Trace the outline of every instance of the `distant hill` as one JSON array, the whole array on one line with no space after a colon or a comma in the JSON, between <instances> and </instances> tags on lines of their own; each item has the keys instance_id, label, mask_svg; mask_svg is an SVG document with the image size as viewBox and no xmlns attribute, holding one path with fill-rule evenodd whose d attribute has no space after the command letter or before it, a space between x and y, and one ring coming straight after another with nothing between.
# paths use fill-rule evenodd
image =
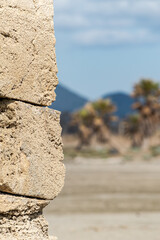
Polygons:
<instances>
[{"instance_id":1,"label":"distant hill","mask_svg":"<svg viewBox=\"0 0 160 240\"><path fill-rule=\"evenodd\" d=\"M112 101L117 107L117 112L115 114L121 119L125 118L128 115L134 112L131 107L134 102L134 99L128 94L121 92L114 92L116 93L107 94L103 96L104 100L106 98L110 98Z\"/></svg>"},{"instance_id":2,"label":"distant hill","mask_svg":"<svg viewBox=\"0 0 160 240\"><path fill-rule=\"evenodd\" d=\"M51 108L58 110L64 113L64 112L68 112L70 113L75 111L81 108L88 102L87 98L85 98L68 89L68 88L60 84L59 84L56 89L56 93L57 95L56 100L51 106ZM131 107L134 102L134 99L128 94L121 92L115 92L113 93L104 95L102 98L110 98L117 107L117 111L115 114L121 119L125 118L128 115L134 112Z\"/></svg>"},{"instance_id":3,"label":"distant hill","mask_svg":"<svg viewBox=\"0 0 160 240\"><path fill-rule=\"evenodd\" d=\"M89 101L86 98L82 97L78 94L75 93L64 86L60 84L59 84L56 89L56 95L57 93L56 101L52 104L51 108L53 108L62 112L72 112L81 108Z\"/></svg>"}]
</instances>

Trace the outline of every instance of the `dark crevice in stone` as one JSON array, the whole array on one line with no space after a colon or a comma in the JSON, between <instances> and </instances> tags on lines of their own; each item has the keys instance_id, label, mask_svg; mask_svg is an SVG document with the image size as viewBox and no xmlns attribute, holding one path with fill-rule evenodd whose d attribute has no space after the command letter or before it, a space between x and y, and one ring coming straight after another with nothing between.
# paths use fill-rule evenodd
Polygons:
<instances>
[{"instance_id":1,"label":"dark crevice in stone","mask_svg":"<svg viewBox=\"0 0 160 240\"><path fill-rule=\"evenodd\" d=\"M18 41L18 39L14 36L13 36L9 33L4 32L0 32L1 35L6 38L10 38L16 41L17 43Z\"/></svg>"},{"instance_id":2,"label":"dark crevice in stone","mask_svg":"<svg viewBox=\"0 0 160 240\"><path fill-rule=\"evenodd\" d=\"M36 200L40 200L45 201L43 200L47 201L51 201L48 199L40 198L36 197L28 196L16 194L3 192L4 191L0 191L0 194L3 195L7 195L11 196L16 197L26 198Z\"/></svg>"},{"instance_id":3,"label":"dark crevice in stone","mask_svg":"<svg viewBox=\"0 0 160 240\"><path fill-rule=\"evenodd\" d=\"M3 97L5 96L2 97L0 93L0 101L7 100L15 101L22 102L27 103L25 104L30 104L34 106L43 107L50 107L47 105L43 105L31 102L23 100L22 100L15 98Z\"/></svg>"}]
</instances>

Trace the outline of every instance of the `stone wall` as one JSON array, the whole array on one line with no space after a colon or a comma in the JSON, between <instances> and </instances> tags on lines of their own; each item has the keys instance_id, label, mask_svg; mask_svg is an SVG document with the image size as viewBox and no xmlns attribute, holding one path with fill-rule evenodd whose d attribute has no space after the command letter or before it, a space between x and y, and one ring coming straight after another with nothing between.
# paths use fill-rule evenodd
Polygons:
<instances>
[{"instance_id":1,"label":"stone wall","mask_svg":"<svg viewBox=\"0 0 160 240\"><path fill-rule=\"evenodd\" d=\"M65 169L62 162L63 156L60 121L60 113L45 106L49 106L55 99L55 95L54 91L57 85L57 69L55 51L55 41L53 19L53 0L0 0L0 240L43 240L56 239L48 237L48 226L42 214L43 208L53 199L58 195L64 185Z\"/></svg>"}]
</instances>

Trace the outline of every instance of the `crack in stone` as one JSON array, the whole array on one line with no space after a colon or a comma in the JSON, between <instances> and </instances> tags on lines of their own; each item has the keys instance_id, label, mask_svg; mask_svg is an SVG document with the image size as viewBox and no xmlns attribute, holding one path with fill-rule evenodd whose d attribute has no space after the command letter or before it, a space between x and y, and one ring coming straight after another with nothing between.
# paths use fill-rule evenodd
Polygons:
<instances>
[{"instance_id":1,"label":"crack in stone","mask_svg":"<svg viewBox=\"0 0 160 240\"><path fill-rule=\"evenodd\" d=\"M17 6L7 5L3 6L5 5L0 5L0 9L4 9L2 8L6 9L5 8L17 9L18 11L25 12L32 14L33 14L33 8L32 10L26 9L21 8ZM36 7L34 3L34 8L36 8Z\"/></svg>"},{"instance_id":2,"label":"crack in stone","mask_svg":"<svg viewBox=\"0 0 160 240\"><path fill-rule=\"evenodd\" d=\"M10 193L6 192L8 193L1 191L0 190L0 194L5 195L7 195L17 197L21 197L27 199L25 198L36 200L48 201L48 202L51 200L36 197L29 196L21 195Z\"/></svg>"},{"instance_id":3,"label":"crack in stone","mask_svg":"<svg viewBox=\"0 0 160 240\"><path fill-rule=\"evenodd\" d=\"M10 5L8 6L7 7L19 10L19 11L30 12L32 11L30 11L25 9L19 8L21 7L13 6Z\"/></svg>"},{"instance_id":4,"label":"crack in stone","mask_svg":"<svg viewBox=\"0 0 160 240\"><path fill-rule=\"evenodd\" d=\"M22 85L29 72L28 68L29 68L32 63L34 62L35 58L33 58L31 62L28 64L27 68L27 72L21 79L18 85L13 85L11 90L13 90L17 88L20 88Z\"/></svg>"},{"instance_id":5,"label":"crack in stone","mask_svg":"<svg viewBox=\"0 0 160 240\"><path fill-rule=\"evenodd\" d=\"M18 41L18 39L14 36L9 33L4 32L0 32L0 36L1 35L5 38L10 38L16 41L17 43Z\"/></svg>"},{"instance_id":6,"label":"crack in stone","mask_svg":"<svg viewBox=\"0 0 160 240\"><path fill-rule=\"evenodd\" d=\"M33 3L36 10L37 6L36 8L36 2L37 1L33 0Z\"/></svg>"}]
</instances>

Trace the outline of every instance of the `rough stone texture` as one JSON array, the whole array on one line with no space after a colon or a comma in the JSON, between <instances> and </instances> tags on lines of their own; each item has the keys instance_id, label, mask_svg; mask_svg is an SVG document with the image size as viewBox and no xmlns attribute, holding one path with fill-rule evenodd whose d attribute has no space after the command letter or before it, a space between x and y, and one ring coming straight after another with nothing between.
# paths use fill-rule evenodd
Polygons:
<instances>
[{"instance_id":1,"label":"rough stone texture","mask_svg":"<svg viewBox=\"0 0 160 240\"><path fill-rule=\"evenodd\" d=\"M54 90L58 82L56 74L57 70L55 51L55 39L53 27L53 0L0 0L0 97L20 100L46 106L50 105L55 99L55 95Z\"/></svg>"},{"instance_id":2,"label":"rough stone texture","mask_svg":"<svg viewBox=\"0 0 160 240\"><path fill-rule=\"evenodd\" d=\"M37 106L13 100L1 100L0 103L0 191L24 196L30 196L45 199L52 199L57 196L63 187L65 171L64 166L61 160L63 160L63 156L61 136L61 128L59 123L60 119L60 113L51 109Z\"/></svg>"},{"instance_id":3,"label":"rough stone texture","mask_svg":"<svg viewBox=\"0 0 160 240\"><path fill-rule=\"evenodd\" d=\"M0 239L3 240L49 240L48 231L48 225L43 216L42 215L42 210L45 206L49 204L49 201L45 200L40 200L32 199L21 197L17 197L4 194L0 194Z\"/></svg>"}]
</instances>

